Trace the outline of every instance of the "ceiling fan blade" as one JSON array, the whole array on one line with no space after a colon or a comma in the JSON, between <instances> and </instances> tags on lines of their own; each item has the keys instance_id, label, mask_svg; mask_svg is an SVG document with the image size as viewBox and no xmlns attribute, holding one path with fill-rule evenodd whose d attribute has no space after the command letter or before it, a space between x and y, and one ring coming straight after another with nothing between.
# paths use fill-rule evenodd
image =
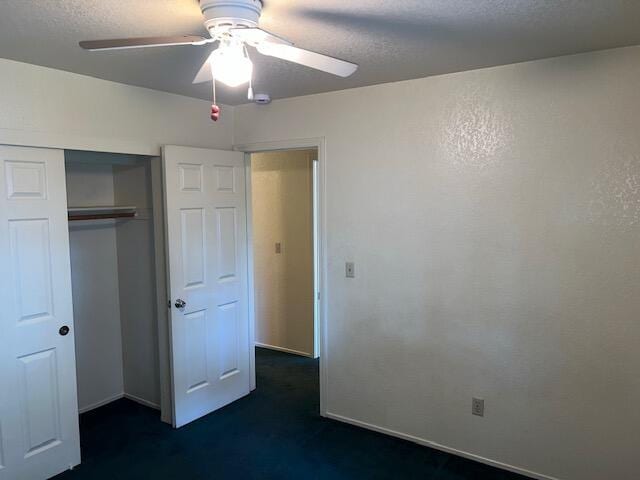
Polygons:
<instances>
[{"instance_id":1,"label":"ceiling fan blade","mask_svg":"<svg viewBox=\"0 0 640 480\"><path fill-rule=\"evenodd\" d=\"M279 58L342 77L347 77L351 75L358 69L358 65L347 61L284 44L277 44L269 42L263 42L256 46L257 50L262 54Z\"/></svg>"},{"instance_id":2,"label":"ceiling fan blade","mask_svg":"<svg viewBox=\"0 0 640 480\"><path fill-rule=\"evenodd\" d=\"M202 66L196 75L192 83L195 84L203 83L207 82L212 81L212 73L208 58L207 59Z\"/></svg>"},{"instance_id":3,"label":"ceiling fan blade","mask_svg":"<svg viewBox=\"0 0 640 480\"><path fill-rule=\"evenodd\" d=\"M208 43L213 40L201 36L193 35L186 35L182 36L162 37L148 37L104 40L84 41L79 42L80 47L86 50L94 51L107 50L114 50L135 48L158 47L163 46L186 45L202 45Z\"/></svg>"},{"instance_id":4,"label":"ceiling fan blade","mask_svg":"<svg viewBox=\"0 0 640 480\"><path fill-rule=\"evenodd\" d=\"M241 40L252 46L256 46L262 43L269 43L285 45L293 45L293 43L281 37L266 31L257 27L248 27L246 28L232 28L228 30L232 36Z\"/></svg>"}]
</instances>

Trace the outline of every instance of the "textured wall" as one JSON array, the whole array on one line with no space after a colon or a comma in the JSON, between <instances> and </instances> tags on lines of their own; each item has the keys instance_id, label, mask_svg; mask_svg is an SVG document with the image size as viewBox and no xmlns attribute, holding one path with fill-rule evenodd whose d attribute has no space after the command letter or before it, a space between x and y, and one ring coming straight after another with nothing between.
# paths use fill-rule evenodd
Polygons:
<instances>
[{"instance_id":1,"label":"textured wall","mask_svg":"<svg viewBox=\"0 0 640 480\"><path fill-rule=\"evenodd\" d=\"M255 308L256 342L310 355L314 354L313 281L313 247L312 162L316 156L315 150L260 153L252 155L252 188L253 242L255 281ZM275 252L275 242L281 243L281 254Z\"/></svg>"},{"instance_id":2,"label":"textured wall","mask_svg":"<svg viewBox=\"0 0 640 480\"><path fill-rule=\"evenodd\" d=\"M236 109L236 144L325 136L327 149L328 321L328 412L532 471L567 480L635 479L640 466L636 448L640 442L640 347L640 136L638 132L640 113L640 46L274 102L267 107L245 106ZM469 414L473 394L486 399L486 416L480 419ZM344 261L355 260L357 279L344 279Z\"/></svg>"}]
</instances>

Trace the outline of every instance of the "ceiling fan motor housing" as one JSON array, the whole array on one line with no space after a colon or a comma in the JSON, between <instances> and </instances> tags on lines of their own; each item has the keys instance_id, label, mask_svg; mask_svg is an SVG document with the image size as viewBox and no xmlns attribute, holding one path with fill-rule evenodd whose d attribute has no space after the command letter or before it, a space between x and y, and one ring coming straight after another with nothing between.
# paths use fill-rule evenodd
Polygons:
<instances>
[{"instance_id":1,"label":"ceiling fan motor housing","mask_svg":"<svg viewBox=\"0 0 640 480\"><path fill-rule=\"evenodd\" d=\"M200 7L205 19L205 25L213 37L231 28L244 27L257 27L263 6L262 0L200 0Z\"/></svg>"}]
</instances>

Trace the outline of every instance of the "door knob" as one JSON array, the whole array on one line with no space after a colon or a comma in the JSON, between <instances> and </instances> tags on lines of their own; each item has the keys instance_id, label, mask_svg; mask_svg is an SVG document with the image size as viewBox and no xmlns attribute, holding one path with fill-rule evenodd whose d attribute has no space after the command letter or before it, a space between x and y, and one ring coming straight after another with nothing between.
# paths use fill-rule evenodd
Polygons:
<instances>
[{"instance_id":1,"label":"door knob","mask_svg":"<svg viewBox=\"0 0 640 480\"><path fill-rule=\"evenodd\" d=\"M68 326L65 325L61 327L60 326L59 333L61 336L65 336L69 333L70 329Z\"/></svg>"},{"instance_id":2,"label":"door knob","mask_svg":"<svg viewBox=\"0 0 640 480\"><path fill-rule=\"evenodd\" d=\"M178 298L175 302L175 307L181 309L179 308L183 308L186 306L186 302L183 300Z\"/></svg>"}]
</instances>

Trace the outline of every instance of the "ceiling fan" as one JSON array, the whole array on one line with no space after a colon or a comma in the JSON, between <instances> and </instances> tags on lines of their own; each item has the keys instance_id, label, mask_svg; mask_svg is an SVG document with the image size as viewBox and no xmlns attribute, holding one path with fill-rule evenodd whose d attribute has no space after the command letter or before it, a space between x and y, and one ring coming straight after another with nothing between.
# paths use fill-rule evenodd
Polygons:
<instances>
[{"instance_id":1,"label":"ceiling fan","mask_svg":"<svg viewBox=\"0 0 640 480\"><path fill-rule=\"evenodd\" d=\"M215 104L215 82L219 81L229 86L234 87L249 83L249 99L253 98L251 83L253 68L246 46L254 47L261 54L282 59L342 77L348 77L357 70L358 65L347 61L296 47L290 41L259 28L258 24L263 6L262 0L200 0L200 8L204 17L204 24L210 34L209 38L197 35L191 35L167 37L152 37L83 41L79 43L84 50L97 51L182 45L192 45L199 46L217 43L217 47L211 54L194 79L192 83L201 83L213 79L214 105L212 109L212 120L218 120L219 110Z\"/></svg>"}]
</instances>

